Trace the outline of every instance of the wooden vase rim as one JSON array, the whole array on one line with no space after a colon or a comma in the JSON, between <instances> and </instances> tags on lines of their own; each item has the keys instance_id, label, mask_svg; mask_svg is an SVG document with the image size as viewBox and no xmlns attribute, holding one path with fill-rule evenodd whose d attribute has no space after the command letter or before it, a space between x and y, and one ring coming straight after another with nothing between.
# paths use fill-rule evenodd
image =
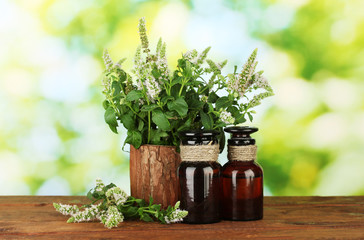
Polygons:
<instances>
[{"instance_id":1,"label":"wooden vase rim","mask_svg":"<svg viewBox=\"0 0 364 240\"><path fill-rule=\"evenodd\" d=\"M142 145L138 148L144 147L142 146L151 147L161 147L172 148L176 148L176 146L164 145L160 145L148 144L144 144Z\"/></svg>"}]
</instances>

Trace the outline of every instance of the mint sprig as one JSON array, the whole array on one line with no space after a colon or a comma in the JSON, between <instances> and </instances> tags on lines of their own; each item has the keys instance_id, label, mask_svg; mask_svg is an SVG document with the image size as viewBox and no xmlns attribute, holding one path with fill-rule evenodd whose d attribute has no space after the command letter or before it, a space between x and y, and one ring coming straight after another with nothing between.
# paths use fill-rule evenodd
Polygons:
<instances>
[{"instance_id":1,"label":"mint sprig","mask_svg":"<svg viewBox=\"0 0 364 240\"><path fill-rule=\"evenodd\" d=\"M153 199L151 196L148 203L144 200L135 198L126 194L123 190L112 183L106 186L100 179L97 179L95 188L91 189L86 196L91 200L91 203L81 206L56 203L53 204L56 210L64 215L70 216L67 222L69 223L76 222L83 222L99 220L102 223L108 228L117 227L125 219L139 219L147 222L158 221L165 224L173 223L182 221L184 217L186 217L188 213L187 211L179 209L179 201L174 206L170 206L166 209L162 209L160 204L153 204Z\"/></svg>"}]
</instances>

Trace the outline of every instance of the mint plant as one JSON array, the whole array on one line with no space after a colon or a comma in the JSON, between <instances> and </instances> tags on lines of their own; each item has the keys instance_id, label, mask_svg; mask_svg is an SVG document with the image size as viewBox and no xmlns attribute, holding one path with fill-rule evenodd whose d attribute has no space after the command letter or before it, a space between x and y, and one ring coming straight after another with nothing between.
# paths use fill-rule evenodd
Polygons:
<instances>
[{"instance_id":1,"label":"mint plant","mask_svg":"<svg viewBox=\"0 0 364 240\"><path fill-rule=\"evenodd\" d=\"M160 39L153 54L150 49L146 31L145 18L139 20L139 31L141 46L137 48L134 60L134 67L129 74L121 67L126 58L114 63L106 49L103 56L106 67L103 80L105 100L103 104L105 111L105 121L113 132L117 133L121 123L127 130L127 137L124 144L128 143L138 148L143 144L168 145L179 146L178 132L189 129L197 129L216 130L220 132L220 137L224 137L223 128L228 125L236 125L246 122L248 117L252 122L255 111L251 109L260 104L263 99L273 95L273 91L271 87L263 76L263 71L256 71L257 62L256 60L257 50L253 51L247 62L243 65L242 70L238 73L236 65L233 73L224 76L221 71L228 61L217 62L207 58L210 47L201 52L194 50L186 52L178 60L176 69L171 73L167 64L166 51L166 44Z\"/></svg>"},{"instance_id":2,"label":"mint plant","mask_svg":"<svg viewBox=\"0 0 364 240\"><path fill-rule=\"evenodd\" d=\"M76 205L70 205L58 203L53 204L56 210L64 215L70 216L67 222L69 223L76 222L85 222L98 220L108 228L117 227L125 219L139 219L148 222L156 220L165 224L180 222L187 216L188 212L183 210L179 209L179 201L174 206L170 206L166 209L161 209L161 204L153 204L153 200L151 197L149 203L147 203L142 199L137 199L131 196L129 196L121 189L112 183L105 186L103 182L98 178L96 181L96 187L92 189L88 192L87 196L92 202L89 204L79 207Z\"/></svg>"}]
</instances>

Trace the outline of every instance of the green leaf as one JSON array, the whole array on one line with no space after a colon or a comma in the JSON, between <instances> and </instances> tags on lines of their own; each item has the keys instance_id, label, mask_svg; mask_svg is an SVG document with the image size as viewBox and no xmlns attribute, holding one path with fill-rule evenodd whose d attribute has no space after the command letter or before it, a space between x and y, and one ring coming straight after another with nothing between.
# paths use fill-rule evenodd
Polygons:
<instances>
[{"instance_id":1,"label":"green leaf","mask_svg":"<svg viewBox=\"0 0 364 240\"><path fill-rule=\"evenodd\" d=\"M250 122L252 122L253 121L253 117L251 113L249 112L247 112Z\"/></svg>"},{"instance_id":2,"label":"green leaf","mask_svg":"<svg viewBox=\"0 0 364 240\"><path fill-rule=\"evenodd\" d=\"M164 131L170 131L170 124L167 118L164 114L160 109L157 109L152 112L152 120L158 127L160 129Z\"/></svg>"},{"instance_id":3,"label":"green leaf","mask_svg":"<svg viewBox=\"0 0 364 240\"><path fill-rule=\"evenodd\" d=\"M100 206L101 209L106 210L108 207L107 201L105 199Z\"/></svg>"},{"instance_id":4,"label":"green leaf","mask_svg":"<svg viewBox=\"0 0 364 240\"><path fill-rule=\"evenodd\" d=\"M164 105L165 104L170 100L174 100L174 97L172 96L167 95L167 96L162 97L161 101Z\"/></svg>"},{"instance_id":5,"label":"green leaf","mask_svg":"<svg viewBox=\"0 0 364 240\"><path fill-rule=\"evenodd\" d=\"M238 124L246 122L246 120L244 116L244 114L239 114L239 116L237 117L235 117L235 124Z\"/></svg>"},{"instance_id":6,"label":"green leaf","mask_svg":"<svg viewBox=\"0 0 364 240\"><path fill-rule=\"evenodd\" d=\"M189 109L195 109L199 110L202 109L202 108L205 103L199 100L199 96L196 92L190 91L186 93L186 95L185 99L189 107Z\"/></svg>"},{"instance_id":7,"label":"green leaf","mask_svg":"<svg viewBox=\"0 0 364 240\"><path fill-rule=\"evenodd\" d=\"M176 77L178 78L174 78L172 81L170 86L172 87L173 86L177 84L181 84L182 82L181 77Z\"/></svg>"},{"instance_id":8,"label":"green leaf","mask_svg":"<svg viewBox=\"0 0 364 240\"><path fill-rule=\"evenodd\" d=\"M104 116L105 121L109 126L111 130L115 133L118 133L117 130L118 123L117 122L115 110L110 106L106 109Z\"/></svg>"},{"instance_id":9,"label":"green leaf","mask_svg":"<svg viewBox=\"0 0 364 240\"><path fill-rule=\"evenodd\" d=\"M125 71L122 70L121 73L120 77L120 81L124 83L125 82L127 78L127 73L126 75ZM122 59L118 62L122 62L120 64L126 60L126 58Z\"/></svg>"},{"instance_id":10,"label":"green leaf","mask_svg":"<svg viewBox=\"0 0 364 240\"><path fill-rule=\"evenodd\" d=\"M208 102L209 112L214 112L214 108L212 104L213 103Z\"/></svg>"},{"instance_id":11,"label":"green leaf","mask_svg":"<svg viewBox=\"0 0 364 240\"><path fill-rule=\"evenodd\" d=\"M191 68L192 66L190 62L188 61L186 61L186 68L184 70L184 72L183 72L186 78L190 78L192 75L192 68Z\"/></svg>"},{"instance_id":12,"label":"green leaf","mask_svg":"<svg viewBox=\"0 0 364 240\"><path fill-rule=\"evenodd\" d=\"M178 113L174 111L166 111L168 112L164 112L164 114L167 118L168 119L174 119L178 118Z\"/></svg>"},{"instance_id":13,"label":"green leaf","mask_svg":"<svg viewBox=\"0 0 364 240\"><path fill-rule=\"evenodd\" d=\"M110 104L108 100L104 100L103 102L103 106L106 111L107 109L108 108Z\"/></svg>"},{"instance_id":14,"label":"green leaf","mask_svg":"<svg viewBox=\"0 0 364 240\"><path fill-rule=\"evenodd\" d=\"M169 135L168 133L159 129L157 130L152 129L151 140L151 144L155 144L156 145L161 144L161 138L164 137L168 137Z\"/></svg>"},{"instance_id":15,"label":"green leaf","mask_svg":"<svg viewBox=\"0 0 364 240\"><path fill-rule=\"evenodd\" d=\"M112 84L112 89L114 90L113 95L114 96L115 96L119 95L121 91L121 87L119 82L115 81L113 81Z\"/></svg>"},{"instance_id":16,"label":"green leaf","mask_svg":"<svg viewBox=\"0 0 364 240\"><path fill-rule=\"evenodd\" d=\"M157 104L153 104L149 105L143 105L141 109L141 111L146 112L151 111L159 107Z\"/></svg>"},{"instance_id":17,"label":"green leaf","mask_svg":"<svg viewBox=\"0 0 364 240\"><path fill-rule=\"evenodd\" d=\"M105 122L110 125L114 125L117 126L118 124L116 118L116 114L114 108L113 108L110 106L106 109L104 117L105 118Z\"/></svg>"},{"instance_id":18,"label":"green leaf","mask_svg":"<svg viewBox=\"0 0 364 240\"><path fill-rule=\"evenodd\" d=\"M135 112L139 112L140 108L139 107L139 102L135 101L133 105L132 103L132 107Z\"/></svg>"},{"instance_id":19,"label":"green leaf","mask_svg":"<svg viewBox=\"0 0 364 240\"><path fill-rule=\"evenodd\" d=\"M206 112L200 111L201 120L204 127L204 128L208 130L213 128L213 122L209 114L204 113Z\"/></svg>"},{"instance_id":20,"label":"green leaf","mask_svg":"<svg viewBox=\"0 0 364 240\"><path fill-rule=\"evenodd\" d=\"M165 218L163 217L166 217L162 214L160 215L159 215L158 219L161 223L166 224Z\"/></svg>"},{"instance_id":21,"label":"green leaf","mask_svg":"<svg viewBox=\"0 0 364 240\"><path fill-rule=\"evenodd\" d=\"M73 216L71 217L67 220L67 223L72 223L76 220L75 219Z\"/></svg>"},{"instance_id":22,"label":"green leaf","mask_svg":"<svg viewBox=\"0 0 364 240\"><path fill-rule=\"evenodd\" d=\"M131 130L135 129L135 125L134 116L133 112L130 111L125 114L121 115L120 119L126 129Z\"/></svg>"},{"instance_id":23,"label":"green leaf","mask_svg":"<svg viewBox=\"0 0 364 240\"><path fill-rule=\"evenodd\" d=\"M227 109L228 112L232 113L232 116L235 118L240 115L240 113L239 109L235 106L229 106Z\"/></svg>"},{"instance_id":24,"label":"green leaf","mask_svg":"<svg viewBox=\"0 0 364 240\"><path fill-rule=\"evenodd\" d=\"M173 211L173 209L171 205L169 205L166 210L166 213L169 214Z\"/></svg>"},{"instance_id":25,"label":"green leaf","mask_svg":"<svg viewBox=\"0 0 364 240\"><path fill-rule=\"evenodd\" d=\"M146 204L144 199L135 199L135 201L140 207L144 207ZM142 212L142 209L138 209L138 211L141 210Z\"/></svg>"},{"instance_id":26,"label":"green leaf","mask_svg":"<svg viewBox=\"0 0 364 240\"><path fill-rule=\"evenodd\" d=\"M113 183L111 183L107 185L104 187L105 192L111 188L115 187L117 186Z\"/></svg>"},{"instance_id":27,"label":"green leaf","mask_svg":"<svg viewBox=\"0 0 364 240\"><path fill-rule=\"evenodd\" d=\"M178 132L190 129L192 121L192 119L190 118L188 118L187 121L183 122L185 123L177 129Z\"/></svg>"},{"instance_id":28,"label":"green leaf","mask_svg":"<svg viewBox=\"0 0 364 240\"><path fill-rule=\"evenodd\" d=\"M133 216L137 215L138 211L138 208L136 207L131 206L126 208L121 208L121 211L123 215L127 218L133 217Z\"/></svg>"},{"instance_id":29,"label":"green leaf","mask_svg":"<svg viewBox=\"0 0 364 240\"><path fill-rule=\"evenodd\" d=\"M161 205L159 204L155 204L151 206L151 209L155 211L160 211L161 207Z\"/></svg>"},{"instance_id":30,"label":"green leaf","mask_svg":"<svg viewBox=\"0 0 364 240\"><path fill-rule=\"evenodd\" d=\"M156 79L158 79L160 75L159 70L158 72L157 68L153 68L152 73L153 77Z\"/></svg>"},{"instance_id":31,"label":"green leaf","mask_svg":"<svg viewBox=\"0 0 364 240\"><path fill-rule=\"evenodd\" d=\"M93 199L92 193L90 189L89 192L87 194L87 198L92 201Z\"/></svg>"},{"instance_id":32,"label":"green leaf","mask_svg":"<svg viewBox=\"0 0 364 240\"><path fill-rule=\"evenodd\" d=\"M228 97L224 96L225 97L219 97L221 98L217 99L216 104L216 110L220 110L221 108L225 109L232 104Z\"/></svg>"},{"instance_id":33,"label":"green leaf","mask_svg":"<svg viewBox=\"0 0 364 240\"><path fill-rule=\"evenodd\" d=\"M128 101L132 101L137 100L143 98L143 96L142 92L141 92L137 90L133 90L131 91L127 94L126 99Z\"/></svg>"},{"instance_id":34,"label":"green leaf","mask_svg":"<svg viewBox=\"0 0 364 240\"><path fill-rule=\"evenodd\" d=\"M197 110L201 109L204 105L205 103L198 100L194 100L196 101L189 101L188 104L190 109L194 109Z\"/></svg>"},{"instance_id":35,"label":"green leaf","mask_svg":"<svg viewBox=\"0 0 364 240\"><path fill-rule=\"evenodd\" d=\"M209 94L208 98L208 102L213 103L215 103L219 98L219 96L213 91Z\"/></svg>"},{"instance_id":36,"label":"green leaf","mask_svg":"<svg viewBox=\"0 0 364 240\"><path fill-rule=\"evenodd\" d=\"M174 101L170 102L168 102L168 109L172 111L174 110L178 112L178 114L182 117L186 116L188 111L188 106L186 102L182 97L178 98Z\"/></svg>"},{"instance_id":37,"label":"green leaf","mask_svg":"<svg viewBox=\"0 0 364 240\"><path fill-rule=\"evenodd\" d=\"M142 142L142 136L140 132L136 131L129 130L127 133L127 137L125 141L125 142L130 144L134 146L137 149L141 146Z\"/></svg>"},{"instance_id":38,"label":"green leaf","mask_svg":"<svg viewBox=\"0 0 364 240\"><path fill-rule=\"evenodd\" d=\"M171 89L171 95L175 98L177 99L179 96L179 92L181 88L181 85L179 84L174 85ZM182 94L184 94L186 88L184 86L184 91L182 91Z\"/></svg>"},{"instance_id":39,"label":"green leaf","mask_svg":"<svg viewBox=\"0 0 364 240\"><path fill-rule=\"evenodd\" d=\"M144 121L140 120L138 126L138 131L142 131L144 127Z\"/></svg>"},{"instance_id":40,"label":"green leaf","mask_svg":"<svg viewBox=\"0 0 364 240\"><path fill-rule=\"evenodd\" d=\"M147 222L152 222L153 220L147 213L143 213L140 218L140 220Z\"/></svg>"}]
</instances>

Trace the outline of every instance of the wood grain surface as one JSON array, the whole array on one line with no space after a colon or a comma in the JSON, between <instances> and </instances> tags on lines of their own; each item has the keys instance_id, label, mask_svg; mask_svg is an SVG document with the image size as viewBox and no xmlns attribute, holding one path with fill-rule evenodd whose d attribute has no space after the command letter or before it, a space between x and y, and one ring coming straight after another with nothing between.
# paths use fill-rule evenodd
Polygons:
<instances>
[{"instance_id":1,"label":"wood grain surface","mask_svg":"<svg viewBox=\"0 0 364 240\"><path fill-rule=\"evenodd\" d=\"M155 203L161 204L165 208L169 205L173 205L178 201L179 185L177 175L177 170L181 160L179 153L176 152L176 148L171 146L149 145L142 145L139 149L135 149L131 144L130 149L130 175L131 195L137 198L143 199L147 202L149 202L149 197L152 196Z\"/></svg>"},{"instance_id":2,"label":"wood grain surface","mask_svg":"<svg viewBox=\"0 0 364 240\"><path fill-rule=\"evenodd\" d=\"M156 223L146 223L139 221L127 221L120 224L118 228L109 230L101 224L96 222L84 223L66 223L67 217L56 212L52 206L52 202L79 204L87 202L85 197L65 196L0 196L0 239L201 239L270 239L364 239L364 197L265 197L264 202L264 219L259 221L240 222L224 221L219 223L202 225L175 224L167 225Z\"/></svg>"}]
</instances>

